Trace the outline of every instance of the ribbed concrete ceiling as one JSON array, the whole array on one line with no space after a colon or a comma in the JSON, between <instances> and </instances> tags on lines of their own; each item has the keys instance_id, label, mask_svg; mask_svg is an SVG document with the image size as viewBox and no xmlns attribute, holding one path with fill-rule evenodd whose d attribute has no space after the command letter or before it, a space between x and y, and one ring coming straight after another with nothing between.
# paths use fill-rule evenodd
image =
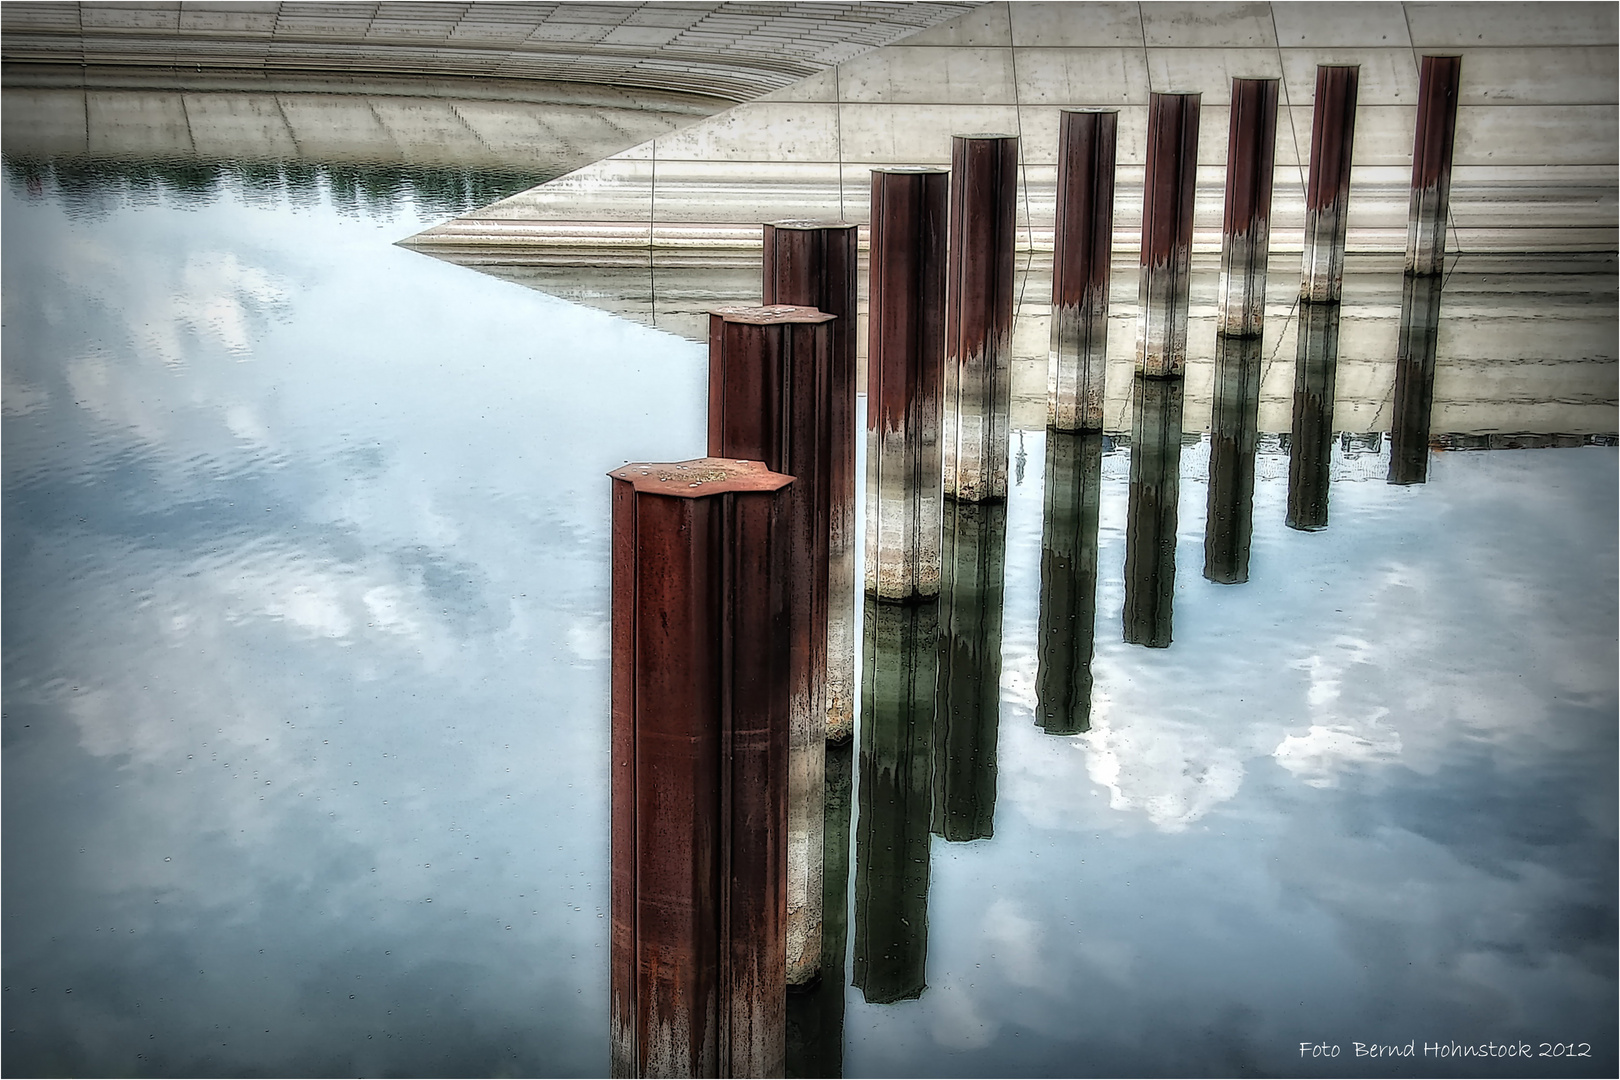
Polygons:
<instances>
[{"instance_id":1,"label":"ribbed concrete ceiling","mask_svg":"<svg viewBox=\"0 0 1620 1080\"><path fill-rule=\"evenodd\" d=\"M9 68L24 64L302 72L557 80L696 94L736 102L746 101L968 11L974 3L452 3L174 2L137 4L9 2L0 7L0 54Z\"/></svg>"}]
</instances>

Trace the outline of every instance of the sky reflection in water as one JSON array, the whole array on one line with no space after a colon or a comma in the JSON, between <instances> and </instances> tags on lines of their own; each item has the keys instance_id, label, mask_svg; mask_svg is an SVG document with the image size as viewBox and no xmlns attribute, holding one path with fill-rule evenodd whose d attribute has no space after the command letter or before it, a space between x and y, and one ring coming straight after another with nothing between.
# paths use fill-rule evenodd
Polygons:
<instances>
[{"instance_id":1,"label":"sky reflection in water","mask_svg":"<svg viewBox=\"0 0 1620 1080\"><path fill-rule=\"evenodd\" d=\"M340 214L327 197L311 205L246 205L232 187L206 206L164 197L140 208L116 197L89 216L55 195L28 200L15 182L5 189L5 575L6 1066L9 1071L596 1073L604 1067L606 1012L606 793L595 765L605 751L607 528L604 472L629 456L669 457L702 440L703 360L696 346L389 246L416 225L408 205L390 221Z\"/></svg>"},{"instance_id":2,"label":"sky reflection in water","mask_svg":"<svg viewBox=\"0 0 1620 1080\"><path fill-rule=\"evenodd\" d=\"M85 204L9 169L4 195L5 1069L10 1073L603 1074L606 1068L607 470L626 460L682 460L702 450L705 364L700 346L390 246L430 214L406 198L391 219L342 212L328 185L298 201L225 175L209 203L112 193ZM1339 453L1329 529L1310 534L1285 529L1287 456L1261 454L1248 585L1219 587L1202 579L1206 445L1183 448L1173 647L1151 651L1122 642L1127 453L1103 459L1092 731L1054 738L1035 725L1044 433L1025 432L1008 509L994 838L932 845L926 989L919 1000L877 1006L848 991L844 1069L857 1074L1481 1073L1480 1064L1356 1062L1352 1042L1590 1041L1594 1058L1492 1067L1497 1074L1612 1075L1615 1059L1616 451L1600 448L1436 454L1426 486L1396 487ZM1300 1041L1340 1043L1338 1062L1300 1061Z\"/></svg>"}]
</instances>

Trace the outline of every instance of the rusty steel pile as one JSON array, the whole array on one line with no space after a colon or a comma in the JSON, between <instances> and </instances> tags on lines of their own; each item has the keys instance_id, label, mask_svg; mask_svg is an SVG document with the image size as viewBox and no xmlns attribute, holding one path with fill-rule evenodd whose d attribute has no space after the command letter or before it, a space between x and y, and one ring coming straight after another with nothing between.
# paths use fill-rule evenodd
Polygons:
<instances>
[{"instance_id":1,"label":"rusty steel pile","mask_svg":"<svg viewBox=\"0 0 1620 1080\"><path fill-rule=\"evenodd\" d=\"M790 221L765 224L761 301L710 312L708 457L677 464L631 464L613 472L611 1040L614 1075L782 1076L788 1064L788 992L817 1008L820 1037L841 1031L854 699L857 229L846 222ZM868 350L864 655L853 982L874 1002L905 1000L923 992L929 838L964 841L993 835L1008 460L1009 372L1019 141L1014 134L956 135L951 168L872 169ZM1048 452L1037 716L1050 735L1089 730L1109 265L1112 241L1117 113L1065 111L1061 123L1048 389ZM1153 93L1149 119L1126 546L1124 640L1158 648L1170 645L1199 93ZM1205 577L1229 585L1246 582L1278 91L1276 79L1232 79ZM1313 122L1287 524L1305 531L1325 527L1335 362L1358 68L1320 65ZM1394 442L1390 482L1423 482L1459 66L1457 57L1423 58Z\"/></svg>"}]
</instances>

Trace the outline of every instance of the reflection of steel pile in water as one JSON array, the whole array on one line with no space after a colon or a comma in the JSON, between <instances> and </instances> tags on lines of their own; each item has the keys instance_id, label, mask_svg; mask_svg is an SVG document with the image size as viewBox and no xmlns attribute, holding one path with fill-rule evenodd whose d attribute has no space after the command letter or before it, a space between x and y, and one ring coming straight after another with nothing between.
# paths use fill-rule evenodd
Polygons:
<instances>
[{"instance_id":1,"label":"reflection of steel pile in water","mask_svg":"<svg viewBox=\"0 0 1620 1080\"><path fill-rule=\"evenodd\" d=\"M1413 276L1404 276L1403 303L1398 344L1388 481L1397 484L1420 484L1426 482L1441 297L1443 278L1438 275Z\"/></svg>"},{"instance_id":2,"label":"reflection of steel pile in water","mask_svg":"<svg viewBox=\"0 0 1620 1080\"><path fill-rule=\"evenodd\" d=\"M1216 366L1213 395L1205 547L1204 576L1211 581L1230 585L1248 581L1262 352L1261 337L1232 338L1222 335L1216 338Z\"/></svg>"},{"instance_id":3,"label":"reflection of steel pile in water","mask_svg":"<svg viewBox=\"0 0 1620 1080\"><path fill-rule=\"evenodd\" d=\"M838 1077L843 1075L843 1042L846 977L845 953L848 937L849 854L852 804L853 740L827 744L823 863L823 914L820 977L814 984L787 996L787 1075L806 1077Z\"/></svg>"},{"instance_id":4,"label":"reflection of steel pile in water","mask_svg":"<svg viewBox=\"0 0 1620 1080\"><path fill-rule=\"evenodd\" d=\"M1327 527L1333 439L1333 418L1340 317L1339 303L1299 303L1293 417L1289 451L1289 479L1286 523L1290 528L1311 531Z\"/></svg>"},{"instance_id":5,"label":"reflection of steel pile in water","mask_svg":"<svg viewBox=\"0 0 1620 1080\"><path fill-rule=\"evenodd\" d=\"M1137 375L1134 380L1134 404L1131 440L1123 623L1125 641L1160 649L1171 644L1183 396L1183 379L1158 379Z\"/></svg>"},{"instance_id":6,"label":"reflection of steel pile in water","mask_svg":"<svg viewBox=\"0 0 1620 1080\"><path fill-rule=\"evenodd\" d=\"M1050 430L1046 433L1045 502L1042 545L1037 690L1037 723L1051 735L1066 735L1089 731L1092 687L1091 663L1094 652L1100 488L1104 436L1099 431L1077 435Z\"/></svg>"},{"instance_id":7,"label":"reflection of steel pile in water","mask_svg":"<svg viewBox=\"0 0 1620 1080\"><path fill-rule=\"evenodd\" d=\"M943 573L938 716L935 727L933 831L948 841L966 841L992 837L996 796L996 752L998 739L1006 530L1005 502L967 503L947 499L943 539Z\"/></svg>"},{"instance_id":8,"label":"reflection of steel pile in water","mask_svg":"<svg viewBox=\"0 0 1620 1080\"><path fill-rule=\"evenodd\" d=\"M939 601L902 605L879 603L868 597L865 610L858 824L857 828L853 983L870 1003L887 1003L919 997L926 986L925 973L934 733L940 620Z\"/></svg>"}]
</instances>

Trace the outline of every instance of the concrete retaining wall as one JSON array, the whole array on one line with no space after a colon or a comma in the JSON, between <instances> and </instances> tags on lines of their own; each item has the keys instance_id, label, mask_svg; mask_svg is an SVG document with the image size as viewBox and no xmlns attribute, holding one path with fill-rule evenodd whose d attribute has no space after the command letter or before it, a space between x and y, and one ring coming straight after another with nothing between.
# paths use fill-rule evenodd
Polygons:
<instances>
[{"instance_id":1,"label":"concrete retaining wall","mask_svg":"<svg viewBox=\"0 0 1620 1080\"><path fill-rule=\"evenodd\" d=\"M1151 91L1198 91L1203 95L1195 249L1219 249L1230 79L1237 75L1282 79L1272 224L1273 250L1299 250L1316 64L1353 62L1362 65L1348 222L1350 251L1404 251L1419 62L1425 51L1463 56L1452 203L1452 251L1611 251L1617 248L1617 9L1610 4L1240 3L1014 3L994 3L664 136L415 238L413 245L570 245L585 235L570 223L617 223L615 243L662 247L756 245L758 221L820 215L865 223L871 166L948 163L953 133L1006 132L1022 135L1021 245L1038 251L1051 248L1058 116L1065 106L1120 109L1115 250L1135 250L1139 237L1148 96Z\"/></svg>"},{"instance_id":2,"label":"concrete retaining wall","mask_svg":"<svg viewBox=\"0 0 1620 1080\"><path fill-rule=\"evenodd\" d=\"M8 66L35 63L163 68L323 72L556 80L702 95L726 101L745 101L969 10L967 3L708 3L224 2L38 3L13 0L0 9L0 53Z\"/></svg>"}]
</instances>

